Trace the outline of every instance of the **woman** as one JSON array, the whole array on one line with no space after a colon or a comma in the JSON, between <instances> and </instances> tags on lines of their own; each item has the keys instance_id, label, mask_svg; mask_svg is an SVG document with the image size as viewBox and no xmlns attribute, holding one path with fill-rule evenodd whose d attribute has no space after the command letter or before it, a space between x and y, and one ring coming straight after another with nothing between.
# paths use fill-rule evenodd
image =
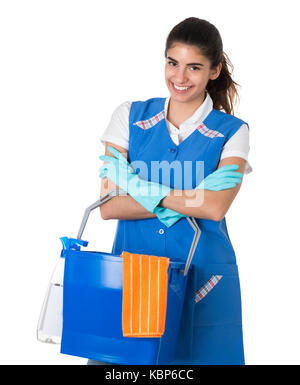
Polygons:
<instances>
[{"instance_id":1,"label":"woman","mask_svg":"<svg viewBox=\"0 0 300 385\"><path fill-rule=\"evenodd\" d=\"M159 197L153 206L146 200L138 200L133 192L112 199L101 207L102 219L119 219L112 252L119 255L124 250L139 253L185 259L188 254L193 235L189 224L183 217L190 216L195 218L201 230L201 236L193 258L193 273L189 277L178 341L175 364L244 364L240 292L235 255L226 227L225 215L242 185L234 177L235 169L238 176L252 171L247 159L249 148L248 124L233 116L233 106L237 93L235 83L232 79L228 67L230 63L223 51L222 39L217 29L207 21L195 18L188 18L174 27L167 38L165 53L166 60L165 78L170 94L169 98L155 98L140 102L126 102L117 108L107 129L101 139L106 145L106 155L118 155L117 150L125 156L132 165L142 162L148 166L144 171L142 167L138 176L143 180L169 186ZM182 176L170 171L168 184L159 173L150 172L154 161L181 164ZM115 188L123 187L102 166L102 195ZM199 177L195 165L203 162L204 194L199 197ZM218 176L223 169L229 174L221 174L223 186L209 185L210 178ZM101 157L109 163L113 158ZM184 162L189 162L190 168L185 168ZM187 181L183 187L182 180ZM234 169L229 165L237 165Z\"/></svg>"}]
</instances>

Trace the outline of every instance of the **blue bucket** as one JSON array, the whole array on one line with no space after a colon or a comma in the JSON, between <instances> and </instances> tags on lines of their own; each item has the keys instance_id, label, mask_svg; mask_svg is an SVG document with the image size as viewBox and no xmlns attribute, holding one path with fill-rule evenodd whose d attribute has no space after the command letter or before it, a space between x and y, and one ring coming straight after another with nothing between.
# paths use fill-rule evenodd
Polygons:
<instances>
[{"instance_id":1,"label":"blue bucket","mask_svg":"<svg viewBox=\"0 0 300 385\"><path fill-rule=\"evenodd\" d=\"M171 260L168 271L168 283L167 306L165 333L161 338L145 338L123 337L122 326L123 260L119 255L112 255L107 253L84 251L66 250L62 255L65 259L63 303L63 325L61 347L61 353L73 355L106 362L120 364L136 364L149 365L169 363L173 361L175 352L186 286L187 277L182 272L185 266L183 262Z\"/></svg>"},{"instance_id":2,"label":"blue bucket","mask_svg":"<svg viewBox=\"0 0 300 385\"><path fill-rule=\"evenodd\" d=\"M194 218L187 218L194 230L195 234L186 264L181 260L170 259L168 271L168 286L165 331L161 338L148 338L124 337L122 331L122 304L123 282L123 260L121 256L102 252L82 251L78 245L86 246L87 242L81 241L81 236L90 211L108 200L102 198L87 209L77 239L63 238L64 247L61 256L65 258L65 265L63 289L63 322L61 346L61 353L112 363L117 364L153 365L171 363L174 359L188 275L192 258L200 236L200 231Z\"/></svg>"}]
</instances>

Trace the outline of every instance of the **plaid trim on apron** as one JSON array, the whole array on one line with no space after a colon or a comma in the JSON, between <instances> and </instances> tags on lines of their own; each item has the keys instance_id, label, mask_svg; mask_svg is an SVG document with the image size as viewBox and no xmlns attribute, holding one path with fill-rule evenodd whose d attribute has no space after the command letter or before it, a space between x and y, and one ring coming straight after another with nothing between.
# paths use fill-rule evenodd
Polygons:
<instances>
[{"instance_id":1,"label":"plaid trim on apron","mask_svg":"<svg viewBox=\"0 0 300 385\"><path fill-rule=\"evenodd\" d=\"M204 135L212 138L217 137L223 137L225 136L221 133L215 130L208 129L203 122L201 125L200 125L196 128L200 133Z\"/></svg>"},{"instance_id":2,"label":"plaid trim on apron","mask_svg":"<svg viewBox=\"0 0 300 385\"><path fill-rule=\"evenodd\" d=\"M160 121L165 118L165 111L163 110L149 119L136 122L136 123L133 124L140 127L144 130L148 129L154 126Z\"/></svg>"}]
</instances>

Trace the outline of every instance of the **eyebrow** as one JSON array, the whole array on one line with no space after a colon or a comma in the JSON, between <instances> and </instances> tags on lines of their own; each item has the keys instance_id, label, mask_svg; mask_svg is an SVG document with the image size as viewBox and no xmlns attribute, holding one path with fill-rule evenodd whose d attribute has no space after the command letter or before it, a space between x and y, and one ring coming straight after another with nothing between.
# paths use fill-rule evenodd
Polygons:
<instances>
[{"instance_id":1,"label":"eyebrow","mask_svg":"<svg viewBox=\"0 0 300 385\"><path fill-rule=\"evenodd\" d=\"M193 65L198 65L203 67L205 65L201 63L189 63L186 65L190 65L188 66ZM178 61L170 57L167 57L167 59L168 59L177 63L178 63Z\"/></svg>"}]
</instances>

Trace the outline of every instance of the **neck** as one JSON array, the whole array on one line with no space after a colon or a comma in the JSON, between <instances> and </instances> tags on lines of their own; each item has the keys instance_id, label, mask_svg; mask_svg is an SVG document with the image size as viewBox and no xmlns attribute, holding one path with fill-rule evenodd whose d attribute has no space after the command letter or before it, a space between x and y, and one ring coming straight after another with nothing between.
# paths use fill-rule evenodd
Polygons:
<instances>
[{"instance_id":1,"label":"neck","mask_svg":"<svg viewBox=\"0 0 300 385\"><path fill-rule=\"evenodd\" d=\"M205 98L205 94L202 97L187 103L175 101L171 96L170 98L168 108L167 118L171 123L177 127L183 122L193 115L194 113L200 106L203 102Z\"/></svg>"}]
</instances>

